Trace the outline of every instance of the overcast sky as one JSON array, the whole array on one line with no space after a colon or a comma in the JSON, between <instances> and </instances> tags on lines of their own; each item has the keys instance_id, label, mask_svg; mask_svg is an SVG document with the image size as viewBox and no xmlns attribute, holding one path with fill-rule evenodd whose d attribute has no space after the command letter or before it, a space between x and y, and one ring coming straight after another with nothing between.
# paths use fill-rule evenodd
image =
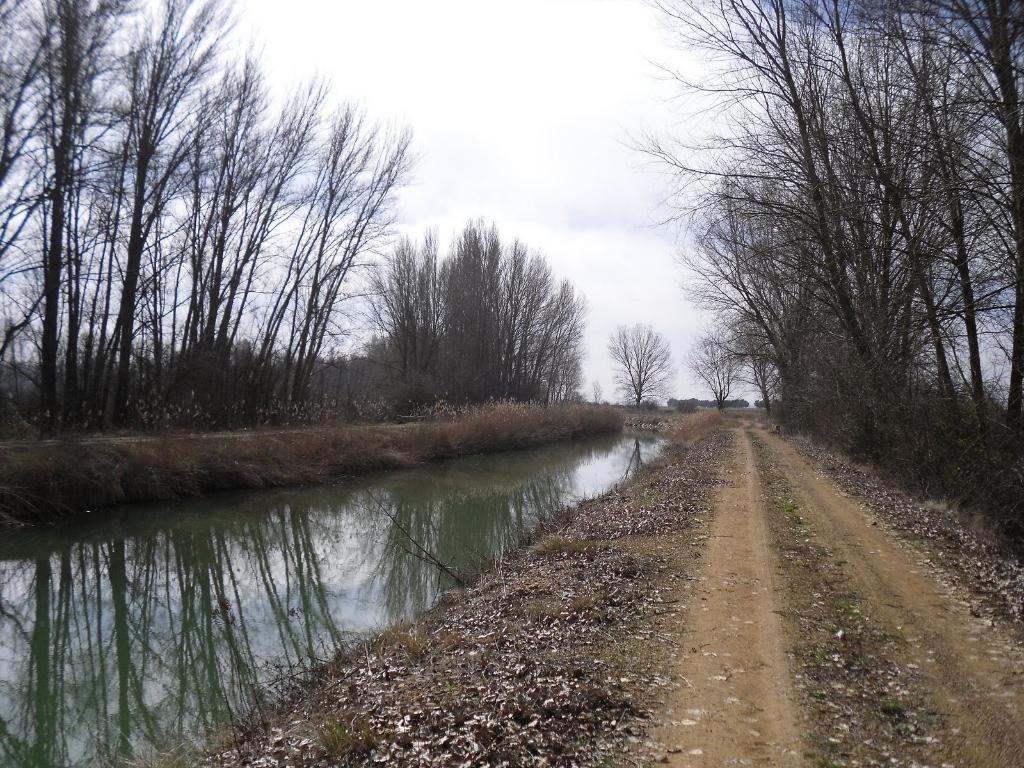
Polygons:
<instances>
[{"instance_id":1,"label":"overcast sky","mask_svg":"<svg viewBox=\"0 0 1024 768\"><path fill-rule=\"evenodd\" d=\"M593 381L600 381L607 399L614 393L606 343L616 325L647 322L670 338L676 370L677 396L707 396L684 369L683 356L704 320L683 296L677 232L656 224L664 218L664 181L628 143L643 130L676 131L691 118L685 103L668 103L675 90L662 80L652 62L679 62L680 54L670 48L655 12L641 0L430 0L239 0L239 33L260 49L275 87L285 90L318 74L329 79L335 99L360 103L374 119L411 127L417 161L411 185L402 190L399 202L400 230L417 236L430 226L438 229L444 249L466 220L479 217L496 224L506 240L518 237L547 257L558 277L568 277L586 296L589 307L583 389L589 398Z\"/></svg>"}]
</instances>

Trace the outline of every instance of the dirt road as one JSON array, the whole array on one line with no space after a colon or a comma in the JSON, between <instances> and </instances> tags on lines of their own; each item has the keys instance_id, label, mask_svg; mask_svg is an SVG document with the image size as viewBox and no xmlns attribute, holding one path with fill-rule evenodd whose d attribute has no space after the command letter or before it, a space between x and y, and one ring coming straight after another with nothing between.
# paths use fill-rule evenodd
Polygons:
<instances>
[{"instance_id":1,"label":"dirt road","mask_svg":"<svg viewBox=\"0 0 1024 768\"><path fill-rule=\"evenodd\" d=\"M672 720L656 737L669 746L668 762L683 766L716 766L740 764L749 758L759 764L799 764L798 707L793 700L785 656L785 642L777 610L774 557L769 544L759 482L750 441L740 434L734 464L716 502L716 513L708 542L705 573L698 577L696 594L690 597L689 621L683 632L683 654L675 674L683 684L671 701Z\"/></svg>"},{"instance_id":2,"label":"dirt road","mask_svg":"<svg viewBox=\"0 0 1024 768\"><path fill-rule=\"evenodd\" d=\"M739 765L852 765L885 762L889 764L998 767L1024 766L1024 656L1016 630L980 617L921 562L923 554L878 526L857 503L820 475L790 444L760 426L741 421L732 427L735 437L732 461L719 496L695 591L683 596L690 605L679 627L682 649L672 673L679 685L666 703L655 737L665 748L661 762L684 766ZM818 585L813 570L802 581L791 567L780 568L780 558L806 558L806 552L820 553L823 565ZM808 633L824 624L829 627L830 647L811 648ZM904 698L873 701L882 678ZM840 609L852 629L832 623ZM836 669L834 681L821 680L821 672ZM908 717L904 707L918 706L921 716ZM828 706L832 697L849 703L843 706ZM770 474L774 495L764 492Z\"/></svg>"}]
</instances>

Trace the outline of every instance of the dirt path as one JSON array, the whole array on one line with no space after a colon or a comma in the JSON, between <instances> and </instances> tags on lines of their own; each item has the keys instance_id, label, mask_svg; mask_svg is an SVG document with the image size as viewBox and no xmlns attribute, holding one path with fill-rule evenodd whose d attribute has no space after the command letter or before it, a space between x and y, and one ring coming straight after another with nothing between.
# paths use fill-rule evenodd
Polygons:
<instances>
[{"instance_id":1,"label":"dirt path","mask_svg":"<svg viewBox=\"0 0 1024 768\"><path fill-rule=\"evenodd\" d=\"M878 714L902 712L894 701L863 699L872 686L861 687L859 713L880 722L857 734L875 755L893 755L892 763L917 765L920 757L943 766L970 768L1024 767L1024 651L1007 629L971 613L971 607L930 571L922 555L874 523L858 504L816 473L812 466L789 444L759 425L734 426L734 447L725 484L719 492L707 543L689 571L696 577L690 592L679 596L689 606L673 631L680 643L672 675L678 685L666 701L654 739L667 749L661 762L679 766L804 765L822 741L839 743L827 735L844 724L825 720L822 708L811 707L806 685L796 686L802 668L790 654L807 652L806 626L788 618L796 590L825 614L831 607L828 588L816 594L814 565L809 584L792 582L791 570L779 570L786 541L773 538L778 513L761 483L784 481L784 506L797 509L807 525L797 541L829 553L844 575L819 575L835 586L839 577L877 634L890 640L834 657L844 669L884 680L896 674L923 708L926 730L903 729ZM834 761L814 756L817 765L861 765L861 748L832 750ZM844 691L849 679L825 676L810 695L827 697L830 683Z\"/></svg>"},{"instance_id":2,"label":"dirt path","mask_svg":"<svg viewBox=\"0 0 1024 768\"><path fill-rule=\"evenodd\" d=\"M989 767L1024 766L1024 655L1006 631L976 616L919 562L920 558L871 521L862 509L829 481L821 478L793 447L760 426L757 436L768 448L821 543L835 550L846 561L844 565L865 607L903 641L904 652L910 665L919 672L927 698L946 724L940 737L950 758L950 765Z\"/></svg>"},{"instance_id":3,"label":"dirt path","mask_svg":"<svg viewBox=\"0 0 1024 768\"><path fill-rule=\"evenodd\" d=\"M749 437L738 431L728 483L721 490L696 592L691 597L688 618L682 629L682 652L673 676L682 683L667 703L668 723L652 735L669 750L663 762L678 766L800 765L799 710L793 701L785 655L786 644L777 612L774 556L769 545L759 482Z\"/></svg>"}]
</instances>

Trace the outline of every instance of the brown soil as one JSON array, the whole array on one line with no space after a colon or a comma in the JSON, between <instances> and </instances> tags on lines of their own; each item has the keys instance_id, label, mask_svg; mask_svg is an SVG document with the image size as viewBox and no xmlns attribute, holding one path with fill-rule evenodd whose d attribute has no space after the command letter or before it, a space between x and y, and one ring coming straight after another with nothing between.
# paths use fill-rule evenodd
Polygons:
<instances>
[{"instance_id":1,"label":"brown soil","mask_svg":"<svg viewBox=\"0 0 1024 768\"><path fill-rule=\"evenodd\" d=\"M716 502L717 512L710 533L703 571L698 577L686 625L679 627L682 639L682 658L677 661L674 675L683 684L668 700L664 715L672 718L652 735L667 747L665 763L683 766L717 766L737 764L797 765L800 757L798 708L794 706L785 654L786 645L777 611L774 555L769 545L759 480L749 439L742 432L737 436L731 470Z\"/></svg>"},{"instance_id":2,"label":"brown soil","mask_svg":"<svg viewBox=\"0 0 1024 768\"><path fill-rule=\"evenodd\" d=\"M862 602L871 613L905 641L903 651L925 687L930 702L946 723L941 738L946 742L950 758L958 764L974 766L1007 766L1024 764L1024 657L1010 630L972 614L970 606L952 594L940 581L936 580L914 554L876 525L853 500L840 492L831 482L821 479L793 447L761 427L758 434L778 464L819 538L839 553Z\"/></svg>"},{"instance_id":3,"label":"brown soil","mask_svg":"<svg viewBox=\"0 0 1024 768\"><path fill-rule=\"evenodd\" d=\"M945 724L929 703L921 678L904 653L906 641L875 615L874 608L865 601L835 545L820 535L819 525L796 499L794 488L763 441L756 440L756 450L773 546L778 554L785 631L789 637L793 678L807 717L803 739L810 764L823 768L860 765L885 765L895 768L944 765L949 751L939 737L945 733Z\"/></svg>"}]
</instances>

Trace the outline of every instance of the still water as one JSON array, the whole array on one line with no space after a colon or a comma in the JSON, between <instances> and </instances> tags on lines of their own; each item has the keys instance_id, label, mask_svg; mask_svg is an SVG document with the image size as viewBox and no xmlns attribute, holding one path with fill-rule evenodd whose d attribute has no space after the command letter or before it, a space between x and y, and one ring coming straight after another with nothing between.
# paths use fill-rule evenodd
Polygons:
<instances>
[{"instance_id":1,"label":"still water","mask_svg":"<svg viewBox=\"0 0 1024 768\"><path fill-rule=\"evenodd\" d=\"M98 513L64 528L5 531L0 538L0 766L42 768L116 764L123 759L199 739L217 725L248 712L268 685L364 633L407 620L430 606L450 582L416 555L403 530L442 561L465 569L496 555L555 509L606 490L660 450L662 442L654 437L621 435L552 445L532 450L468 458L317 487L220 495L202 500L138 506Z\"/></svg>"}]
</instances>

